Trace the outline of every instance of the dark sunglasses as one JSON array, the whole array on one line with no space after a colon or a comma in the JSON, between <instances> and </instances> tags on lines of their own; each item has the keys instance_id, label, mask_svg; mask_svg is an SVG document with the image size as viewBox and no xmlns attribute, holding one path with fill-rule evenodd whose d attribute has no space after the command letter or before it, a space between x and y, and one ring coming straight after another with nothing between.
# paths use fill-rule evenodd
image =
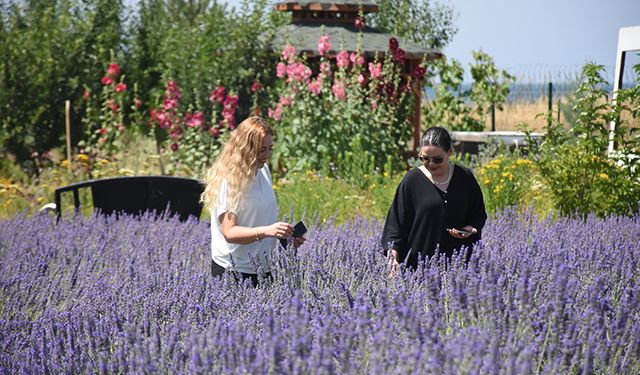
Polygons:
<instances>
[{"instance_id":1,"label":"dark sunglasses","mask_svg":"<svg viewBox=\"0 0 640 375\"><path fill-rule=\"evenodd\" d=\"M430 158L427 156L419 156L419 159L425 163L427 163L430 161L434 163L435 164L441 164L444 160L444 158L442 157L434 157Z\"/></svg>"}]
</instances>

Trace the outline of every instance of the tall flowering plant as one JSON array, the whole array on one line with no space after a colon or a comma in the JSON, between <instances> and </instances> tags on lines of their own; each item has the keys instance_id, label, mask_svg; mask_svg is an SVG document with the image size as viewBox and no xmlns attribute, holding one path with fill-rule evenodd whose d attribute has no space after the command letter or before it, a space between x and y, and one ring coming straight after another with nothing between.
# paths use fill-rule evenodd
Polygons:
<instances>
[{"instance_id":1,"label":"tall flowering plant","mask_svg":"<svg viewBox=\"0 0 640 375\"><path fill-rule=\"evenodd\" d=\"M320 170L327 161L336 162L340 155L351 153L356 145L373 157L376 166L382 167L390 157L399 162L402 154L408 147L407 142L411 136L411 125L409 121L414 97L410 91L412 77L402 77L404 54L394 38L390 42L389 53L369 59L360 51L350 52L342 49L332 54L331 42L327 34L319 38L317 46L319 58L311 60L297 54L295 48L290 45L285 46L276 69L278 79L268 116L272 119L280 140L273 156L280 167L293 170L310 169Z\"/></svg>"},{"instance_id":2,"label":"tall flowering plant","mask_svg":"<svg viewBox=\"0 0 640 375\"><path fill-rule=\"evenodd\" d=\"M205 114L205 109L196 110L181 103L182 95L180 89L175 81L169 81L165 86L164 94L161 103L150 111L150 127L158 142L159 153L168 161L163 172L170 174L178 174L199 175L207 168L216 152L220 149L221 139L228 131L234 129L236 122L235 116L238 105L238 96L227 93L225 87L219 86L211 91L209 98L212 107L208 118Z\"/></svg>"},{"instance_id":3,"label":"tall flowering plant","mask_svg":"<svg viewBox=\"0 0 640 375\"><path fill-rule=\"evenodd\" d=\"M135 90L131 101L130 90L125 82L119 63L114 62L109 64L104 75L101 79L101 89L99 93L94 93L86 86L83 95L85 107L85 114L82 120L85 133L85 139L79 143L80 153L90 156L93 160L97 158L113 160L120 151L126 148L130 126L126 125L137 119L141 114L140 109L142 102L135 97Z\"/></svg>"}]
</instances>

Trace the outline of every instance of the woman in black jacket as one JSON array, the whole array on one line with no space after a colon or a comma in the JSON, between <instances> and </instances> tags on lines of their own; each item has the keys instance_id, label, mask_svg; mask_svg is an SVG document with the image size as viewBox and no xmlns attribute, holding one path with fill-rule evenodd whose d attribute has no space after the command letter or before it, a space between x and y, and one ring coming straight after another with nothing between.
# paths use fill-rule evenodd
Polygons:
<instances>
[{"instance_id":1,"label":"woman in black jacket","mask_svg":"<svg viewBox=\"0 0 640 375\"><path fill-rule=\"evenodd\" d=\"M419 258L429 258L437 252L450 257L454 251L464 246L468 247L467 259L469 259L473 244L479 240L487 217L484 205L482 192L472 172L467 168L451 163L449 159L452 152L450 135L447 130L441 127L431 127L422 135L419 158L423 161L423 165L408 172L399 185L387 216L382 235L382 244L386 254L390 250L393 264L392 273L396 270L399 263L406 261L406 265L414 267L418 264Z\"/></svg>"}]
</instances>

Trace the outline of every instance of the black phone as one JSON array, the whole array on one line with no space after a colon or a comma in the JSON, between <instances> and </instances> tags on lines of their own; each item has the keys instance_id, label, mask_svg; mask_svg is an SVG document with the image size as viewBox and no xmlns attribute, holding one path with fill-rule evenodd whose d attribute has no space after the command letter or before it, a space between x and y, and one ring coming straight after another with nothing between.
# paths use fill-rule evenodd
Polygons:
<instances>
[{"instance_id":1,"label":"black phone","mask_svg":"<svg viewBox=\"0 0 640 375\"><path fill-rule=\"evenodd\" d=\"M474 233L465 230L453 228L446 229L448 230L453 230L462 235L470 235Z\"/></svg>"},{"instance_id":2,"label":"black phone","mask_svg":"<svg viewBox=\"0 0 640 375\"><path fill-rule=\"evenodd\" d=\"M303 236L307 231L307 229L305 225L302 221L300 221L294 226L294 230L292 236L294 238L298 238ZM285 248L287 247L287 239L283 237L280 241L281 245Z\"/></svg>"}]
</instances>

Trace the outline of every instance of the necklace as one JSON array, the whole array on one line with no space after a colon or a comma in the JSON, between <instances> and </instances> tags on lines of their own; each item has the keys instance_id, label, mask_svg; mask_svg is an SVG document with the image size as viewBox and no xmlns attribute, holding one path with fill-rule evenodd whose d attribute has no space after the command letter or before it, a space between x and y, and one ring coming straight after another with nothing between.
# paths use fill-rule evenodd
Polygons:
<instances>
[{"instance_id":1,"label":"necklace","mask_svg":"<svg viewBox=\"0 0 640 375\"><path fill-rule=\"evenodd\" d=\"M451 164L449 162L448 167L449 167L449 171L448 176L446 180L441 182L437 181L431 173L430 174L431 179L434 184L440 185L444 185L449 183L452 177L453 168Z\"/></svg>"}]
</instances>

